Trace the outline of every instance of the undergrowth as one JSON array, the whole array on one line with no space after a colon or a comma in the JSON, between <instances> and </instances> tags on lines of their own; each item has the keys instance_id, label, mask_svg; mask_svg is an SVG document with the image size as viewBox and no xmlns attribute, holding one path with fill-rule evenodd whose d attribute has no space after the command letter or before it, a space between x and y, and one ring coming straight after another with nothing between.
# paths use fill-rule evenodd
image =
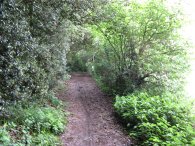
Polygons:
<instances>
[{"instance_id":1,"label":"undergrowth","mask_svg":"<svg viewBox=\"0 0 195 146\"><path fill-rule=\"evenodd\" d=\"M57 98L52 95L47 98L48 99L44 101L44 105L43 103L36 103L37 101L36 100L34 104L30 105L22 105L25 103L20 103L19 105L15 106L12 105L9 109L11 111L12 115L7 119L3 121L1 121L0 132L0 145L7 146L13 145L16 146L24 146L29 145L36 146L34 145L43 146L56 146L61 144L59 138L59 134L63 132L65 128L66 122L66 115L64 111L63 112L64 107L61 101Z\"/></svg>"},{"instance_id":2,"label":"undergrowth","mask_svg":"<svg viewBox=\"0 0 195 146\"><path fill-rule=\"evenodd\" d=\"M176 97L173 95L151 96L146 93L142 93L127 95L129 96L116 97L116 101L114 105L115 109L120 116L125 122L128 131L130 136L136 139L138 145L156 145L154 146L163 145L169 146L176 145L195 145L195 130L193 127L194 121L194 117L191 112L192 103L187 103L184 99Z\"/></svg>"}]
</instances>

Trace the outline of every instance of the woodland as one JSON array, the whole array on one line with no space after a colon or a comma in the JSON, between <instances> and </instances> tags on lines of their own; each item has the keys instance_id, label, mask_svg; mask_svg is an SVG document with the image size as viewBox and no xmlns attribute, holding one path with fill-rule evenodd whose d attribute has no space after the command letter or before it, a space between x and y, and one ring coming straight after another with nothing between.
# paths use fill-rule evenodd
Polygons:
<instances>
[{"instance_id":1,"label":"woodland","mask_svg":"<svg viewBox=\"0 0 195 146\"><path fill-rule=\"evenodd\" d=\"M144 1L134 0L26 0L0 0L0 145L7 146L33 146L37 145L44 146L49 146L62 145L60 138L61 133L66 133L65 127L68 125L68 115L66 109L66 102L57 97L58 92L64 91L68 88L66 83L70 78L71 72L88 72L96 82L98 86L107 96L112 97L113 107L117 115L133 143L132 145L155 146L168 146L187 145L191 146L195 145L195 117L192 110L195 102L189 100L184 90L185 78L189 68L189 53L190 43L181 36L179 32L182 26L185 25L185 18L179 3L172 6L165 0L148 0Z\"/></svg>"}]
</instances>

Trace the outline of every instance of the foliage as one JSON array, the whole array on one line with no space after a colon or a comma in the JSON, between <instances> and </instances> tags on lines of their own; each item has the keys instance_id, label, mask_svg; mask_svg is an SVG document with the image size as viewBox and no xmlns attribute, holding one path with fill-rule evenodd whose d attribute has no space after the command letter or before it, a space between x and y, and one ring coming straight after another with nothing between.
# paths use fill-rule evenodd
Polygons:
<instances>
[{"instance_id":1,"label":"foliage","mask_svg":"<svg viewBox=\"0 0 195 146\"><path fill-rule=\"evenodd\" d=\"M34 145L57 145L58 143L56 137L52 135L61 133L64 129L65 121L62 102L52 95L54 90L57 90L57 85L68 78L66 62L66 55L69 49L76 46L72 44L78 44L83 41L82 36L84 29L79 29L84 22L89 22L93 20L91 16L91 11L95 9L100 3L105 2L104 0L99 1L53 0L3 0L0 5L0 88L0 120L2 125L13 120L14 124L10 127L1 131L2 137L1 141L5 145L8 143L12 145ZM82 37L76 37L77 35Z\"/></svg>"},{"instance_id":2,"label":"foliage","mask_svg":"<svg viewBox=\"0 0 195 146\"><path fill-rule=\"evenodd\" d=\"M169 94L161 96L151 96L146 93L139 93L121 97L117 96L116 98L116 102L114 106L117 112L125 122L127 124L127 128L131 136L137 139L139 145L188 145L192 144L195 137L195 130L192 126L194 123L193 115L191 113L191 109L192 105L187 104L185 100L179 97L175 97L175 95Z\"/></svg>"},{"instance_id":3,"label":"foliage","mask_svg":"<svg viewBox=\"0 0 195 146\"><path fill-rule=\"evenodd\" d=\"M116 110L126 122L130 130L131 135L137 137L143 145L161 144L168 145L194 144L193 136L194 132L191 126L191 120L188 108L183 105L179 98L162 94L166 91L174 92L181 88L182 78L187 67L187 47L178 34L177 30L181 27L182 17L178 9L171 9L166 6L165 1L159 0L149 0L143 3L135 1L130 2L122 0L93 0L89 1L67 0L4 0L1 7L0 19L0 119L3 126L0 127L0 144L5 145L59 145L58 138L55 136L63 132L66 122L62 102L57 99L53 93L59 83L68 78L67 71L67 58L69 59L68 64L72 71L84 71L88 70L95 77L99 84L104 90L114 94L128 94L143 89L149 93L162 95L163 96L151 96L145 93L134 94L124 97L117 97L115 105Z\"/></svg>"},{"instance_id":4,"label":"foliage","mask_svg":"<svg viewBox=\"0 0 195 146\"><path fill-rule=\"evenodd\" d=\"M60 145L60 141L59 138L51 134L47 133L42 133L44 134L39 134L35 137L32 139L33 143L33 145L42 146L55 146L53 145L57 146Z\"/></svg>"},{"instance_id":5,"label":"foliage","mask_svg":"<svg viewBox=\"0 0 195 146\"><path fill-rule=\"evenodd\" d=\"M63 111L58 110L51 107L30 107L32 108L25 109L24 108L22 112L20 112L20 115L17 115L16 120L16 122L29 128L30 131L35 131L39 133L42 131L50 131L56 134L58 134L64 131L65 126L65 122L64 115Z\"/></svg>"},{"instance_id":6,"label":"foliage","mask_svg":"<svg viewBox=\"0 0 195 146\"><path fill-rule=\"evenodd\" d=\"M4 127L0 127L0 144L4 145L8 145L10 142L10 137L8 131L6 129L6 125L2 126Z\"/></svg>"},{"instance_id":7,"label":"foliage","mask_svg":"<svg viewBox=\"0 0 195 146\"><path fill-rule=\"evenodd\" d=\"M60 109L64 107L64 103L55 96L51 94L52 95L48 96L48 99L47 99L49 103L50 104L55 107L55 108Z\"/></svg>"},{"instance_id":8,"label":"foliage","mask_svg":"<svg viewBox=\"0 0 195 146\"><path fill-rule=\"evenodd\" d=\"M104 16L100 22L86 26L92 33L94 40L93 45L96 50L94 53L94 60L90 60L88 64L90 64L89 69L93 71L95 77L97 76L101 81L104 87L109 87L110 92L113 92L119 94L125 94L141 88L154 87L160 94L164 89L172 91L181 87L182 79L187 66L187 46L186 44L179 35L177 30L179 29L182 23L182 16L179 10L176 7L171 9L167 7L165 1L159 1L150 0L144 3L140 3L136 1L127 2L115 1L106 5L102 12Z\"/></svg>"},{"instance_id":9,"label":"foliage","mask_svg":"<svg viewBox=\"0 0 195 146\"><path fill-rule=\"evenodd\" d=\"M79 42L81 38L75 39L71 36L81 36L82 32L77 28L82 28L80 25L87 21L92 21L91 10L100 4L104 2L104 0L96 1L54 0L33 0L29 1L23 0L7 0L2 2L2 14L0 17L0 33L1 31L0 43L0 99L7 102L19 100L23 98L41 98L46 97L49 90L56 86L57 81L64 78L66 75L66 55L69 49L73 45L75 41Z\"/></svg>"},{"instance_id":10,"label":"foliage","mask_svg":"<svg viewBox=\"0 0 195 146\"><path fill-rule=\"evenodd\" d=\"M102 16L103 16L102 10L106 4L110 3L110 0L101 0L95 1L97 0L85 1L77 1L73 0L69 1L69 6L71 10L67 12L69 15L69 19L73 22L77 24L83 24L81 25L76 25L72 26L71 33L71 38L70 36L71 42L70 51L68 52L67 57L68 63L67 61L68 71L87 71L87 68L86 63L88 63L93 58L93 54L96 50L96 48L92 45L93 41L93 37L92 37L91 33L86 26L86 24L92 24L103 21L102 20Z\"/></svg>"},{"instance_id":11,"label":"foliage","mask_svg":"<svg viewBox=\"0 0 195 146\"><path fill-rule=\"evenodd\" d=\"M94 0L86 1L70 0L66 0L66 8L68 8L64 10L62 14L70 20L76 24L80 24L80 25L88 23L93 23L98 22L102 20L101 17L103 15L101 10L106 4L111 2L113 0Z\"/></svg>"},{"instance_id":12,"label":"foliage","mask_svg":"<svg viewBox=\"0 0 195 146\"><path fill-rule=\"evenodd\" d=\"M15 1L9 0L3 2L3 14L0 20L0 29L1 33L0 42L0 82L0 99L3 104L7 103L11 103L25 98L26 99L34 100L36 98L42 98L47 97L48 91L53 88L57 80L62 79L66 76L66 54L69 47L68 30L71 23L66 20L62 20L61 12L63 11L65 3L63 0L51 1L46 2L38 0L28 1Z\"/></svg>"},{"instance_id":13,"label":"foliage","mask_svg":"<svg viewBox=\"0 0 195 146\"><path fill-rule=\"evenodd\" d=\"M82 26L75 26L72 33L71 38L71 40L74 40L70 47L70 50L67 55L67 66L69 67L69 71L87 71L86 62L88 62L89 57L90 57L89 53L91 49L91 46L92 40L90 32L85 28Z\"/></svg>"},{"instance_id":14,"label":"foliage","mask_svg":"<svg viewBox=\"0 0 195 146\"><path fill-rule=\"evenodd\" d=\"M60 145L60 141L58 137L58 135L64 131L66 123L66 116L64 111L64 107L61 102L60 100L55 97L51 96L45 104L44 106L40 104L35 103L30 106L25 106L21 105L21 103L13 107L13 104L9 109L13 115L7 119L3 126L0 130L1 139L0 140L0 144L7 145L21 145L19 146L28 145L49 145L51 146L56 145ZM52 101L54 102L50 102L50 99L54 100Z\"/></svg>"},{"instance_id":15,"label":"foliage","mask_svg":"<svg viewBox=\"0 0 195 146\"><path fill-rule=\"evenodd\" d=\"M13 123L9 123L9 125L3 127L6 127L3 129L1 129L0 133L1 137L0 144L6 146L12 145L17 146L34 145L47 146L60 145L60 141L58 137L57 136L52 134L52 133L45 132L39 133L38 134L34 133L33 135L30 135L29 131L24 127L19 127Z\"/></svg>"},{"instance_id":16,"label":"foliage","mask_svg":"<svg viewBox=\"0 0 195 146\"><path fill-rule=\"evenodd\" d=\"M81 50L79 51L74 54L73 53L74 52L70 52L72 53L71 56L72 54L71 59L71 60L67 65L69 68L70 66L70 71L75 72L79 72L79 71L83 72L87 72L88 70L86 63L90 57L88 54L88 52L84 50Z\"/></svg>"}]
</instances>

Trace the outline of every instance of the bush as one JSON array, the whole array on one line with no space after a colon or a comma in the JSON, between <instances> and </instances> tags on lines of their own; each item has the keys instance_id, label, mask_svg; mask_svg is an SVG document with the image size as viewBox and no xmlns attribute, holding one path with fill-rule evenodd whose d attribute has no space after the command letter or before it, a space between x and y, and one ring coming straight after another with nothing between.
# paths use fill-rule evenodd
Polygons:
<instances>
[{"instance_id":1,"label":"bush","mask_svg":"<svg viewBox=\"0 0 195 146\"><path fill-rule=\"evenodd\" d=\"M50 96L48 101L50 105L45 106L37 104L31 105L30 107L28 106L24 106L23 108L22 104L11 108L10 109L13 115L9 118L7 123L4 123L2 127L0 127L0 144L7 146L12 145L17 146L34 145L47 146L60 145L60 141L57 135L58 135L63 132L65 128L66 120L65 116L63 109L62 102L57 99L56 97L52 96ZM55 100L53 102L50 103L50 99L51 100ZM55 107L50 107L53 106Z\"/></svg>"},{"instance_id":2,"label":"bush","mask_svg":"<svg viewBox=\"0 0 195 146\"><path fill-rule=\"evenodd\" d=\"M68 23L66 20L62 20L61 12L64 11L64 6L65 2L61 0L50 1L46 4L41 3L37 1L30 2L20 1L22 2L17 1L7 0L8 1L3 1L2 6L3 15L1 16L0 25L1 36L0 39L0 82L0 99L9 102L16 101L20 100L24 98L33 99L37 97L42 98L46 96L48 92L52 89L54 83L59 80L63 79L66 74L66 54L69 47L69 41L66 39L69 38L68 31L64 29L70 26L64 27ZM33 11L31 14L26 12L30 12L34 7L40 8ZM59 19L63 23L59 24ZM66 38L64 35L66 32ZM63 45L65 41L66 45ZM53 10L51 13L51 9Z\"/></svg>"},{"instance_id":3,"label":"bush","mask_svg":"<svg viewBox=\"0 0 195 146\"><path fill-rule=\"evenodd\" d=\"M43 132L39 133L39 134L30 132L25 126L17 125L15 123L11 123L11 122L9 123L4 125L3 128L0 129L0 145L9 146L13 145L16 146L24 146L29 145L36 146L34 145L43 146L57 146L61 144L59 138L51 133L47 132ZM31 133L31 135L29 134Z\"/></svg>"},{"instance_id":4,"label":"bush","mask_svg":"<svg viewBox=\"0 0 195 146\"><path fill-rule=\"evenodd\" d=\"M52 107L30 107L32 108L24 109L21 113L16 119L16 122L27 127L30 131L35 131L33 132L41 133L41 131L46 131L51 132L55 134L58 134L64 131L66 121L64 117L65 116L63 111L58 110Z\"/></svg>"},{"instance_id":5,"label":"bush","mask_svg":"<svg viewBox=\"0 0 195 146\"><path fill-rule=\"evenodd\" d=\"M6 145L10 143L10 137L8 131L6 130L6 126L2 126L4 127L0 127L0 145Z\"/></svg>"},{"instance_id":6,"label":"bush","mask_svg":"<svg viewBox=\"0 0 195 146\"><path fill-rule=\"evenodd\" d=\"M150 96L146 93L137 93L139 94L134 94L126 96L121 97L117 96L114 106L118 114L120 115L127 125L127 129L128 129L131 136L137 139L138 143L141 145L181 145L190 144L194 143L195 136L195 132L192 126L193 117L190 111L190 105L185 102L181 99L173 96L174 95L154 96Z\"/></svg>"},{"instance_id":7,"label":"bush","mask_svg":"<svg viewBox=\"0 0 195 146\"><path fill-rule=\"evenodd\" d=\"M62 101L58 99L58 98L51 94L52 95L48 96L48 100L52 106L57 107L55 108L62 107L63 107L63 105Z\"/></svg>"},{"instance_id":8,"label":"bush","mask_svg":"<svg viewBox=\"0 0 195 146\"><path fill-rule=\"evenodd\" d=\"M35 136L32 140L33 145L42 146L56 146L60 145L59 138L51 134L47 133L40 133L42 134L38 134L36 137Z\"/></svg>"}]
</instances>

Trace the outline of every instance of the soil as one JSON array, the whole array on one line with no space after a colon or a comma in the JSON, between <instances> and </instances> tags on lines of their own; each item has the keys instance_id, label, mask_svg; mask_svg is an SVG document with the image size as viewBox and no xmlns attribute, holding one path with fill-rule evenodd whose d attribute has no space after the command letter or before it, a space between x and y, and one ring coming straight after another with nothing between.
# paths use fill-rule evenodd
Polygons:
<instances>
[{"instance_id":1,"label":"soil","mask_svg":"<svg viewBox=\"0 0 195 146\"><path fill-rule=\"evenodd\" d=\"M68 89L66 93L59 95L67 104L67 109L69 113L68 118L68 122L67 127L64 134L62 134L61 139L63 143L63 146L130 146L131 142L122 127L117 120L115 116L113 106L112 99L101 92L97 86L94 80L86 73L73 73L68 83Z\"/></svg>"}]
</instances>

